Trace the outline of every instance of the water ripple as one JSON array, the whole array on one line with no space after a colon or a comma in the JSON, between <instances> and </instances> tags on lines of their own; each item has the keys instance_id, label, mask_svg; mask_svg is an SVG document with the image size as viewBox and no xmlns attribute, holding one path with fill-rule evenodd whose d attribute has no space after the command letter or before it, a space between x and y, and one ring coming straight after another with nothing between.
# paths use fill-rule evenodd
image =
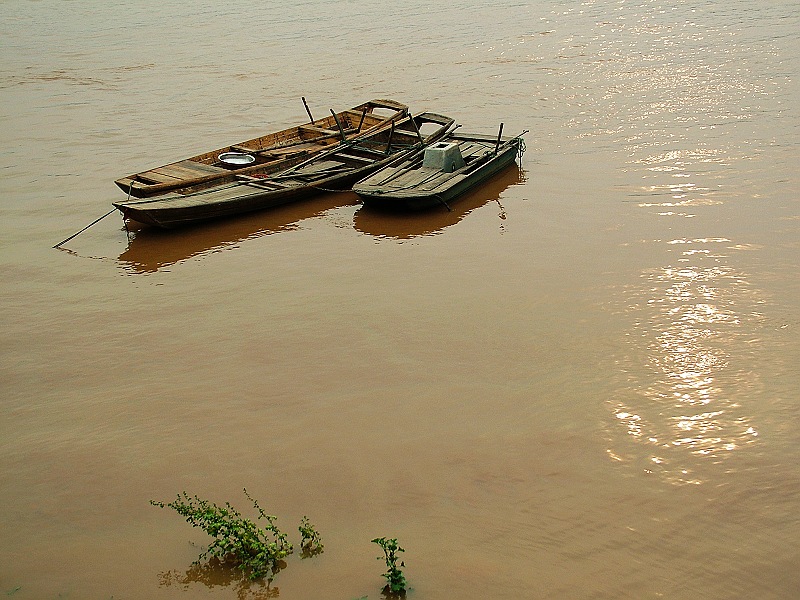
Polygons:
<instances>
[{"instance_id":1,"label":"water ripple","mask_svg":"<svg viewBox=\"0 0 800 600\"><path fill-rule=\"evenodd\" d=\"M623 311L633 324L627 335L629 349L617 362L625 380L610 406L618 426L623 428L631 445L624 444L624 450L610 449L609 454L616 460L635 463L647 473L659 472L670 481L684 483L705 482L706 463L719 464L737 450L758 442L758 430L747 402L763 385L748 365L748 358L761 349L762 341L752 333L762 325L763 317L758 309L763 300L761 292L749 283L747 274L721 262L733 247L727 237L667 240L666 245L679 248L681 259L691 262L646 270L641 275L642 287L628 289Z\"/></svg>"}]
</instances>

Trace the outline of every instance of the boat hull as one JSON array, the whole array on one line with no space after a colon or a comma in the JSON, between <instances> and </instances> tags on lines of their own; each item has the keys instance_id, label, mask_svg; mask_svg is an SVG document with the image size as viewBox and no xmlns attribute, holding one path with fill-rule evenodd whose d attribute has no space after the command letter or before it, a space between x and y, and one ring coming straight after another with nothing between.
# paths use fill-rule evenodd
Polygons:
<instances>
[{"instance_id":1,"label":"boat hull","mask_svg":"<svg viewBox=\"0 0 800 600\"><path fill-rule=\"evenodd\" d=\"M313 186L306 186L295 189L278 190L260 189L257 183L246 184L246 190L239 186L236 195L225 199L214 199L207 203L185 203L173 198L159 199L151 203L145 202L135 204L129 203L117 203L113 205L122 212L124 218L145 224L167 229L176 228L199 223L268 209L309 198L327 190L336 191L349 190L354 182L380 167L379 165L371 169L363 169L346 176L319 182ZM218 196L219 189L211 190Z\"/></svg>"},{"instance_id":2,"label":"boat hull","mask_svg":"<svg viewBox=\"0 0 800 600\"><path fill-rule=\"evenodd\" d=\"M414 157L403 164L396 163L356 183L353 188L365 205L389 210L418 211L443 206L447 208L465 194L514 163L523 146L521 138L513 138L505 141L495 154L486 136L452 135L447 141L468 142L473 143L477 141L485 147L487 154L477 157L473 163L451 174L443 173L418 166L422 157Z\"/></svg>"}]
</instances>

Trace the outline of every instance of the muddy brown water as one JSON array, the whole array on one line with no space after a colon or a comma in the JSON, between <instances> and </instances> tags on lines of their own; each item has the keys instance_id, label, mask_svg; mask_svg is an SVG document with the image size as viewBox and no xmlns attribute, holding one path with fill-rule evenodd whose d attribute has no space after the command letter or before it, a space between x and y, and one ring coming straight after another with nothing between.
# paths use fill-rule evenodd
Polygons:
<instances>
[{"instance_id":1,"label":"muddy brown water","mask_svg":"<svg viewBox=\"0 0 800 600\"><path fill-rule=\"evenodd\" d=\"M16 598L379 598L382 581L375 536L400 538L413 598L791 598L800 594L800 422L800 215L797 4L781 2L492 2L369 4L344 1L291 3L62 3L4 2L0 60L0 215L0 343L0 590ZM117 177L296 123L305 118L301 95L319 116L381 96L452 116L470 132L529 131L521 162L447 210L405 217L366 210L352 193L326 194L307 202L180 231L126 230L113 214L56 251L50 247L112 208ZM191 565L208 540L175 514L148 505L185 491L248 511L244 486L292 537L306 514L324 537L325 553L310 560L292 556L269 588L241 586L227 571Z\"/></svg>"}]
</instances>

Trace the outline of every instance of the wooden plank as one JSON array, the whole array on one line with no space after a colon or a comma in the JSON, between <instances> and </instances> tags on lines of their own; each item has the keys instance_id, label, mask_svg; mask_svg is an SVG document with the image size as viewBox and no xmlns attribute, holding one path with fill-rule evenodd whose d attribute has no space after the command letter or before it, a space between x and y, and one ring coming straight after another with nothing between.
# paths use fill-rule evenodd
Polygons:
<instances>
[{"instance_id":1,"label":"wooden plank","mask_svg":"<svg viewBox=\"0 0 800 600\"><path fill-rule=\"evenodd\" d=\"M248 182L248 185L252 184L256 184L260 187L268 188L273 189L287 189L289 186L284 185L277 182L272 181L267 178L263 178L255 177L244 175L237 175L235 179Z\"/></svg>"},{"instance_id":2,"label":"wooden plank","mask_svg":"<svg viewBox=\"0 0 800 600\"><path fill-rule=\"evenodd\" d=\"M156 174L171 177L182 180L195 179L198 177L198 173L194 170L181 167L175 164L171 164L160 167L149 172L151 174Z\"/></svg>"},{"instance_id":3,"label":"wooden plank","mask_svg":"<svg viewBox=\"0 0 800 600\"><path fill-rule=\"evenodd\" d=\"M334 160L324 160L319 162L310 164L306 166L296 170L292 174L292 176L297 175L307 175L329 170L331 169L340 168L346 166L342 163Z\"/></svg>"},{"instance_id":4,"label":"wooden plank","mask_svg":"<svg viewBox=\"0 0 800 600\"><path fill-rule=\"evenodd\" d=\"M302 125L297 128L301 131L308 133L314 133L323 135L338 134L338 132L332 130L310 125Z\"/></svg>"},{"instance_id":5,"label":"wooden plank","mask_svg":"<svg viewBox=\"0 0 800 600\"><path fill-rule=\"evenodd\" d=\"M351 110L343 111L343 114L350 117L356 121L357 124L361 120L362 112L355 111ZM367 111L364 121L365 125L368 121L381 122L385 119L378 117L368 112Z\"/></svg>"},{"instance_id":6,"label":"wooden plank","mask_svg":"<svg viewBox=\"0 0 800 600\"><path fill-rule=\"evenodd\" d=\"M440 172L440 174L423 183L419 187L419 189L424 190L431 191L443 184L451 180L455 177L452 173L448 173Z\"/></svg>"},{"instance_id":7,"label":"wooden plank","mask_svg":"<svg viewBox=\"0 0 800 600\"><path fill-rule=\"evenodd\" d=\"M465 162L471 161L487 152L492 152L489 146L481 144L468 143L470 144L460 144L459 149Z\"/></svg>"},{"instance_id":8,"label":"wooden plank","mask_svg":"<svg viewBox=\"0 0 800 600\"><path fill-rule=\"evenodd\" d=\"M235 151L246 153L252 153L259 152L260 149L251 148L240 145L232 145L230 148Z\"/></svg>"},{"instance_id":9,"label":"wooden plank","mask_svg":"<svg viewBox=\"0 0 800 600\"><path fill-rule=\"evenodd\" d=\"M287 158L291 156L302 154L309 150L315 152L323 149L328 146L324 144L305 143L307 144L294 146L292 147L272 149L259 154L265 156Z\"/></svg>"},{"instance_id":10,"label":"wooden plank","mask_svg":"<svg viewBox=\"0 0 800 600\"><path fill-rule=\"evenodd\" d=\"M345 153L341 152L336 152L334 156L338 158L342 158L356 162L364 164L371 164L376 161L373 159Z\"/></svg>"},{"instance_id":11,"label":"wooden plank","mask_svg":"<svg viewBox=\"0 0 800 600\"><path fill-rule=\"evenodd\" d=\"M135 180L141 181L145 183L155 184L166 183L173 183L183 179L167 175L161 174L154 170L138 174L134 176Z\"/></svg>"},{"instance_id":12,"label":"wooden plank","mask_svg":"<svg viewBox=\"0 0 800 600\"><path fill-rule=\"evenodd\" d=\"M227 170L213 165L210 165L189 160L184 160L177 163L176 164L183 168L187 168L200 174L210 174L214 173L227 172Z\"/></svg>"}]
</instances>

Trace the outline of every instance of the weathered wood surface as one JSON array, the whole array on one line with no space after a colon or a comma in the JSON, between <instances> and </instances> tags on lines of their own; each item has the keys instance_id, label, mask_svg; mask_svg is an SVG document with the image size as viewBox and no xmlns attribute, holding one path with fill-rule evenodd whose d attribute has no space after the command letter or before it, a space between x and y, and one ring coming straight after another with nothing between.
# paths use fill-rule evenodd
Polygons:
<instances>
[{"instance_id":1,"label":"weathered wood surface","mask_svg":"<svg viewBox=\"0 0 800 600\"><path fill-rule=\"evenodd\" d=\"M167 228L271 207L297 200L331 189L349 189L351 185L401 155L421 149L423 144L439 140L453 125L453 119L432 113L424 113L413 118L407 117L396 124L390 147L388 128L378 129L304 159L296 157L295 163L279 171L261 166L251 167L247 173L236 173L230 179L203 190L191 191L184 190L148 199L135 199L114 203L126 218ZM421 124L436 125L421 143L416 136Z\"/></svg>"},{"instance_id":2,"label":"weathered wood surface","mask_svg":"<svg viewBox=\"0 0 800 600\"><path fill-rule=\"evenodd\" d=\"M524 147L520 136L512 138L499 138L494 136L453 133L443 139L440 143L457 143L465 165L452 173L423 166L423 151L401 161L395 161L368 177L356 183L352 188L367 205L409 210L415 210L448 204L512 163L517 155Z\"/></svg>"},{"instance_id":3,"label":"weathered wood surface","mask_svg":"<svg viewBox=\"0 0 800 600\"><path fill-rule=\"evenodd\" d=\"M315 121L308 125L301 125L198 155L193 157L123 177L115 181L118 187L131 196L139 198L153 197L181 189L204 185L217 180L223 181L230 180L234 174L246 174L254 167L262 167L274 162L279 169L283 160L300 152L311 154L324 151L343 138L350 138L385 126L407 115L407 106L392 100L371 100L358 106ZM218 156L225 152L242 152L254 155L257 163L238 167L219 163Z\"/></svg>"}]
</instances>

